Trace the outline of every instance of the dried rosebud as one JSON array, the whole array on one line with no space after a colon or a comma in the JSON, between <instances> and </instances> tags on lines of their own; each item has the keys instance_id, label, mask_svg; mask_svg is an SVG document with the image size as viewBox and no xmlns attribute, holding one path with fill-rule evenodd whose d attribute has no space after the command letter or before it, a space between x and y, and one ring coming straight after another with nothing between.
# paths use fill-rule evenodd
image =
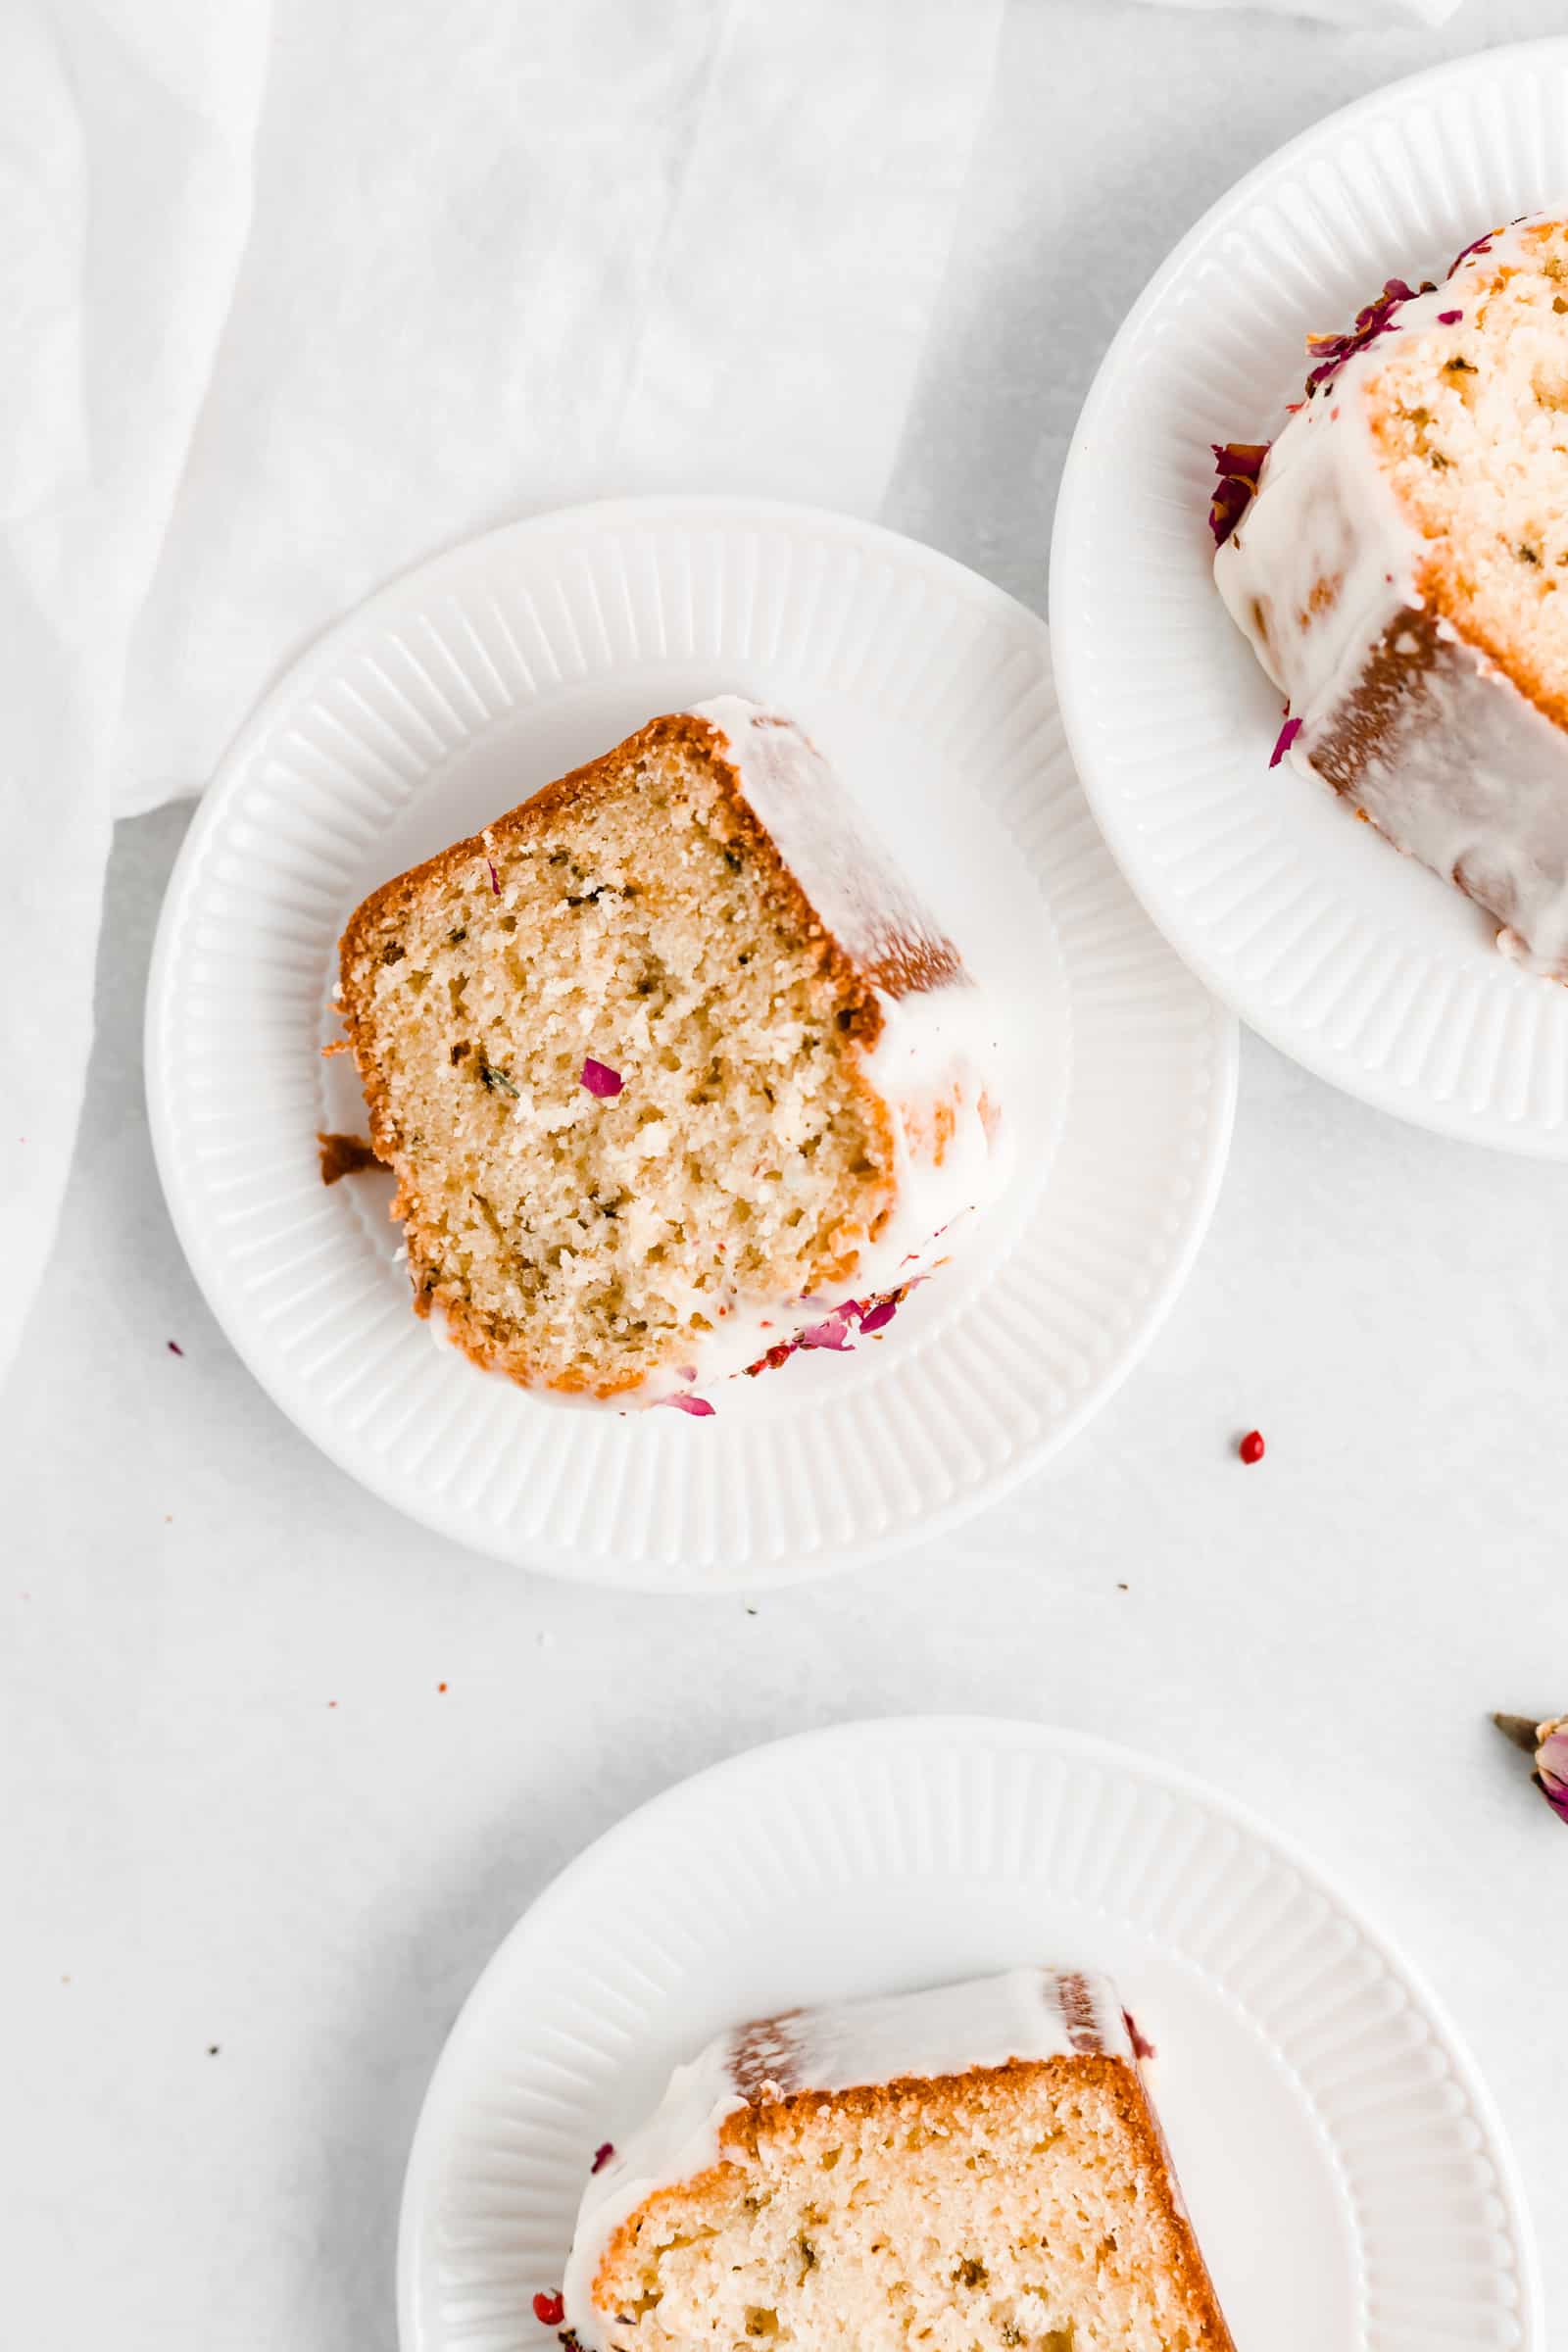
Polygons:
<instances>
[{"instance_id":1,"label":"dried rosebud","mask_svg":"<svg viewBox=\"0 0 1568 2352\"><path fill-rule=\"evenodd\" d=\"M622 1091L623 1079L618 1071L589 1056L583 1063L580 1084L592 1095L601 1100L613 1098Z\"/></svg>"},{"instance_id":2,"label":"dried rosebud","mask_svg":"<svg viewBox=\"0 0 1568 2352\"><path fill-rule=\"evenodd\" d=\"M1495 1714L1493 1720L1511 1741L1534 1759L1536 1784L1559 1818L1568 1821L1568 1715L1537 1723L1517 1715Z\"/></svg>"}]
</instances>

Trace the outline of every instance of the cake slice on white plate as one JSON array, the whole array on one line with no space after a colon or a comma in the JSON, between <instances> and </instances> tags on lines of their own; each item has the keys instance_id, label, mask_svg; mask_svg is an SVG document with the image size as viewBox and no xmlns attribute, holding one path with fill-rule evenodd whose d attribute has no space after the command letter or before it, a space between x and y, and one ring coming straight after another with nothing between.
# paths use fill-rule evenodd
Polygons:
<instances>
[{"instance_id":1,"label":"cake slice on white plate","mask_svg":"<svg viewBox=\"0 0 1568 2352\"><path fill-rule=\"evenodd\" d=\"M724 2352L752 2342L785 2352L1234 2352L1142 2079L1135 2034L1108 1984L1087 1975L1029 1969L935 1990L783 2015L726 2034L675 2074L658 2110L618 2152L604 2151L582 2200L563 2299L566 2335L586 2352Z\"/></svg>"},{"instance_id":2,"label":"cake slice on white plate","mask_svg":"<svg viewBox=\"0 0 1568 2352\"><path fill-rule=\"evenodd\" d=\"M1307 389L1271 446L1215 448L1222 477L1213 512L1219 592L1287 701L1277 753L1314 771L1396 845L1472 897L1494 921L1502 950L1533 970L1568 980L1568 220L1543 216L1478 237L1441 286L1415 289L1396 277L1344 335L1310 336Z\"/></svg>"},{"instance_id":3,"label":"cake slice on white plate","mask_svg":"<svg viewBox=\"0 0 1568 2352\"><path fill-rule=\"evenodd\" d=\"M439 1310L459 1347L522 1384L598 1399L708 1406L698 1384L781 1364L798 1347L841 1352L884 1327L911 1286L949 1254L953 1224L1001 1187L997 1005L970 981L957 951L861 823L847 790L798 726L735 696L666 716L366 900L341 941L340 1008L364 1085L376 1153L395 1170L416 1312Z\"/></svg>"}]
</instances>

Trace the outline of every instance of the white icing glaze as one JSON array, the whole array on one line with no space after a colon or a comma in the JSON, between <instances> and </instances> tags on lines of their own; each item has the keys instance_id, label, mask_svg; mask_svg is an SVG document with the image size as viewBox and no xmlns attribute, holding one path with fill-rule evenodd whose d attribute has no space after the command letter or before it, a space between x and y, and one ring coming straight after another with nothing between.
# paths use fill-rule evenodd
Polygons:
<instances>
[{"instance_id":1,"label":"white icing glaze","mask_svg":"<svg viewBox=\"0 0 1568 2352\"><path fill-rule=\"evenodd\" d=\"M1491 236L1491 251L1465 262L1444 285L1399 307L1396 328L1353 356L1284 426L1263 466L1258 491L1215 558L1215 580L1228 609L1302 726L1288 757L1301 772L1316 773L1312 755L1330 739L1372 655L1400 615L1424 607L1415 579L1422 538L1401 508L1375 447L1365 405L1370 384L1395 350L1416 335L1460 333L1440 323L1440 313L1466 310L1500 265L1522 258L1526 220ZM1440 622L1446 659L1420 674L1420 693L1402 698L1387 735L1354 774L1353 800L1395 844L1448 880L1461 872L1472 895L1497 917L1503 950L1532 968L1568 978L1568 738L1494 664ZM1325 580L1340 583L1325 611L1313 594Z\"/></svg>"},{"instance_id":2,"label":"white icing glaze","mask_svg":"<svg viewBox=\"0 0 1568 2352\"><path fill-rule=\"evenodd\" d=\"M593 2303L593 2281L612 2234L650 2196L698 2176L722 2160L721 2132L726 2120L749 2103L742 2082L758 2090L839 2092L905 2080L935 2080L1002 2067L1010 2061L1039 2062L1095 2049L1136 2066L1133 2046L1115 1990L1103 1978L1024 1968L998 1976L887 1998L827 2006L734 2030L713 2039L692 2062L676 2069L659 2106L585 2186L564 2287L566 2324L587 2352L599 2352L603 2317Z\"/></svg>"}]
</instances>

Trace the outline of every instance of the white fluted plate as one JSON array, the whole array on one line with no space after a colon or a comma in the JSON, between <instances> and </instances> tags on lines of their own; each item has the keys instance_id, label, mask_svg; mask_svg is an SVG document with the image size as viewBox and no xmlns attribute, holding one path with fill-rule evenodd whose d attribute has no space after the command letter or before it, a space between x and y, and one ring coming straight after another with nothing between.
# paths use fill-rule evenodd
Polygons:
<instances>
[{"instance_id":1,"label":"white fluted plate","mask_svg":"<svg viewBox=\"0 0 1568 2352\"><path fill-rule=\"evenodd\" d=\"M1442 279L1456 252L1491 224L1568 200L1568 40L1549 40L1458 60L1368 98L1322 122L1252 172L1205 217L1153 278L1107 353L1074 436L1056 519L1051 581L1054 647L1064 719L1088 795L1120 864L1152 916L1189 963L1254 1028L1313 1071L1380 1107L1451 1135L1521 1152L1568 1158L1568 989L1510 965L1494 946L1494 925L1449 885L1402 857L1314 779L1266 764L1281 724L1280 701L1214 592L1206 513L1213 477L1210 442L1268 440L1305 380L1304 334L1342 326L1389 276Z\"/></svg>"},{"instance_id":2,"label":"white fluted plate","mask_svg":"<svg viewBox=\"0 0 1568 2352\"><path fill-rule=\"evenodd\" d=\"M1150 2082L1220 2299L1242 2352L1539 2352L1544 2341L1532 2245L1511 2162L1487 2091L1431 1994L1342 1893L1247 1812L1152 1759L1037 1725L919 1718L850 1725L752 1751L659 1797L595 1844L535 1903L489 1965L456 2025L426 2095L406 2180L398 2260L402 2352L548 2352L530 2298L558 2287L592 2150L622 2137L658 2098L670 2070L724 2027L796 2005L916 1987L1031 1962L1109 1972L1157 2053Z\"/></svg>"},{"instance_id":3,"label":"white fluted plate","mask_svg":"<svg viewBox=\"0 0 1568 2352\"><path fill-rule=\"evenodd\" d=\"M1165 946L1114 870L1076 784L1053 703L1044 626L1001 592L935 553L855 521L765 504L650 500L591 508L516 525L439 560L380 595L312 651L245 728L197 816L170 890L150 989L147 1064L158 1163L187 1254L228 1336L287 1413L348 1471L420 1521L500 1557L601 1583L685 1589L782 1582L935 1533L995 1495L1081 1427L1137 1359L1181 1284L1207 1220L1226 1151L1234 1093L1235 1026ZM320 1185L315 1135L366 1125L351 1061L324 1060L338 932L364 894L662 712L729 690L771 703L802 719L899 851L972 965L1007 1007L1004 1109L1019 1142L1013 1185L959 1253L877 1340L715 1388L713 1418L570 1408L476 1369L413 1314L384 1175Z\"/></svg>"}]
</instances>

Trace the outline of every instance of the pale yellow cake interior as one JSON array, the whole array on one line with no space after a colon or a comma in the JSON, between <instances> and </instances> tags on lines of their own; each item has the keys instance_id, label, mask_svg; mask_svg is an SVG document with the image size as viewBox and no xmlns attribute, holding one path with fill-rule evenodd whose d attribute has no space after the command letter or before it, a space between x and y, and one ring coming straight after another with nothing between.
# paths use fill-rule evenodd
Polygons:
<instances>
[{"instance_id":1,"label":"pale yellow cake interior","mask_svg":"<svg viewBox=\"0 0 1568 2352\"><path fill-rule=\"evenodd\" d=\"M349 993L367 1006L356 1046L403 1149L403 1205L415 1286L436 1304L472 1308L468 1332L515 1376L612 1395L680 1358L734 1290L793 1297L842 1277L892 1198L891 1136L858 1068L843 988L763 860L735 845L735 811L701 761L678 745L661 748L554 809L539 832L466 858L355 938ZM622 1077L621 1093L601 1101L582 1082L589 1057Z\"/></svg>"},{"instance_id":2,"label":"pale yellow cake interior","mask_svg":"<svg viewBox=\"0 0 1568 2352\"><path fill-rule=\"evenodd\" d=\"M1229 2344L1192 2274L1162 2183L1163 2164L1151 2128L1132 2125L1113 2065L1068 2063L976 2078L878 2100L858 2115L849 2106L770 2108L748 2132L744 2156L657 2200L612 2249L594 2292L602 2352L743 2352L752 2344L865 2352L1202 2352Z\"/></svg>"},{"instance_id":3,"label":"pale yellow cake interior","mask_svg":"<svg viewBox=\"0 0 1568 2352\"><path fill-rule=\"evenodd\" d=\"M1426 584L1469 636L1550 708L1562 702L1568 683L1568 227L1554 222L1527 232L1527 266L1500 265L1479 298L1455 285L1451 298L1463 320L1431 328L1393 354L1367 386L1368 413L1401 503L1428 542ZM1317 398L1334 398L1332 383Z\"/></svg>"}]
</instances>

